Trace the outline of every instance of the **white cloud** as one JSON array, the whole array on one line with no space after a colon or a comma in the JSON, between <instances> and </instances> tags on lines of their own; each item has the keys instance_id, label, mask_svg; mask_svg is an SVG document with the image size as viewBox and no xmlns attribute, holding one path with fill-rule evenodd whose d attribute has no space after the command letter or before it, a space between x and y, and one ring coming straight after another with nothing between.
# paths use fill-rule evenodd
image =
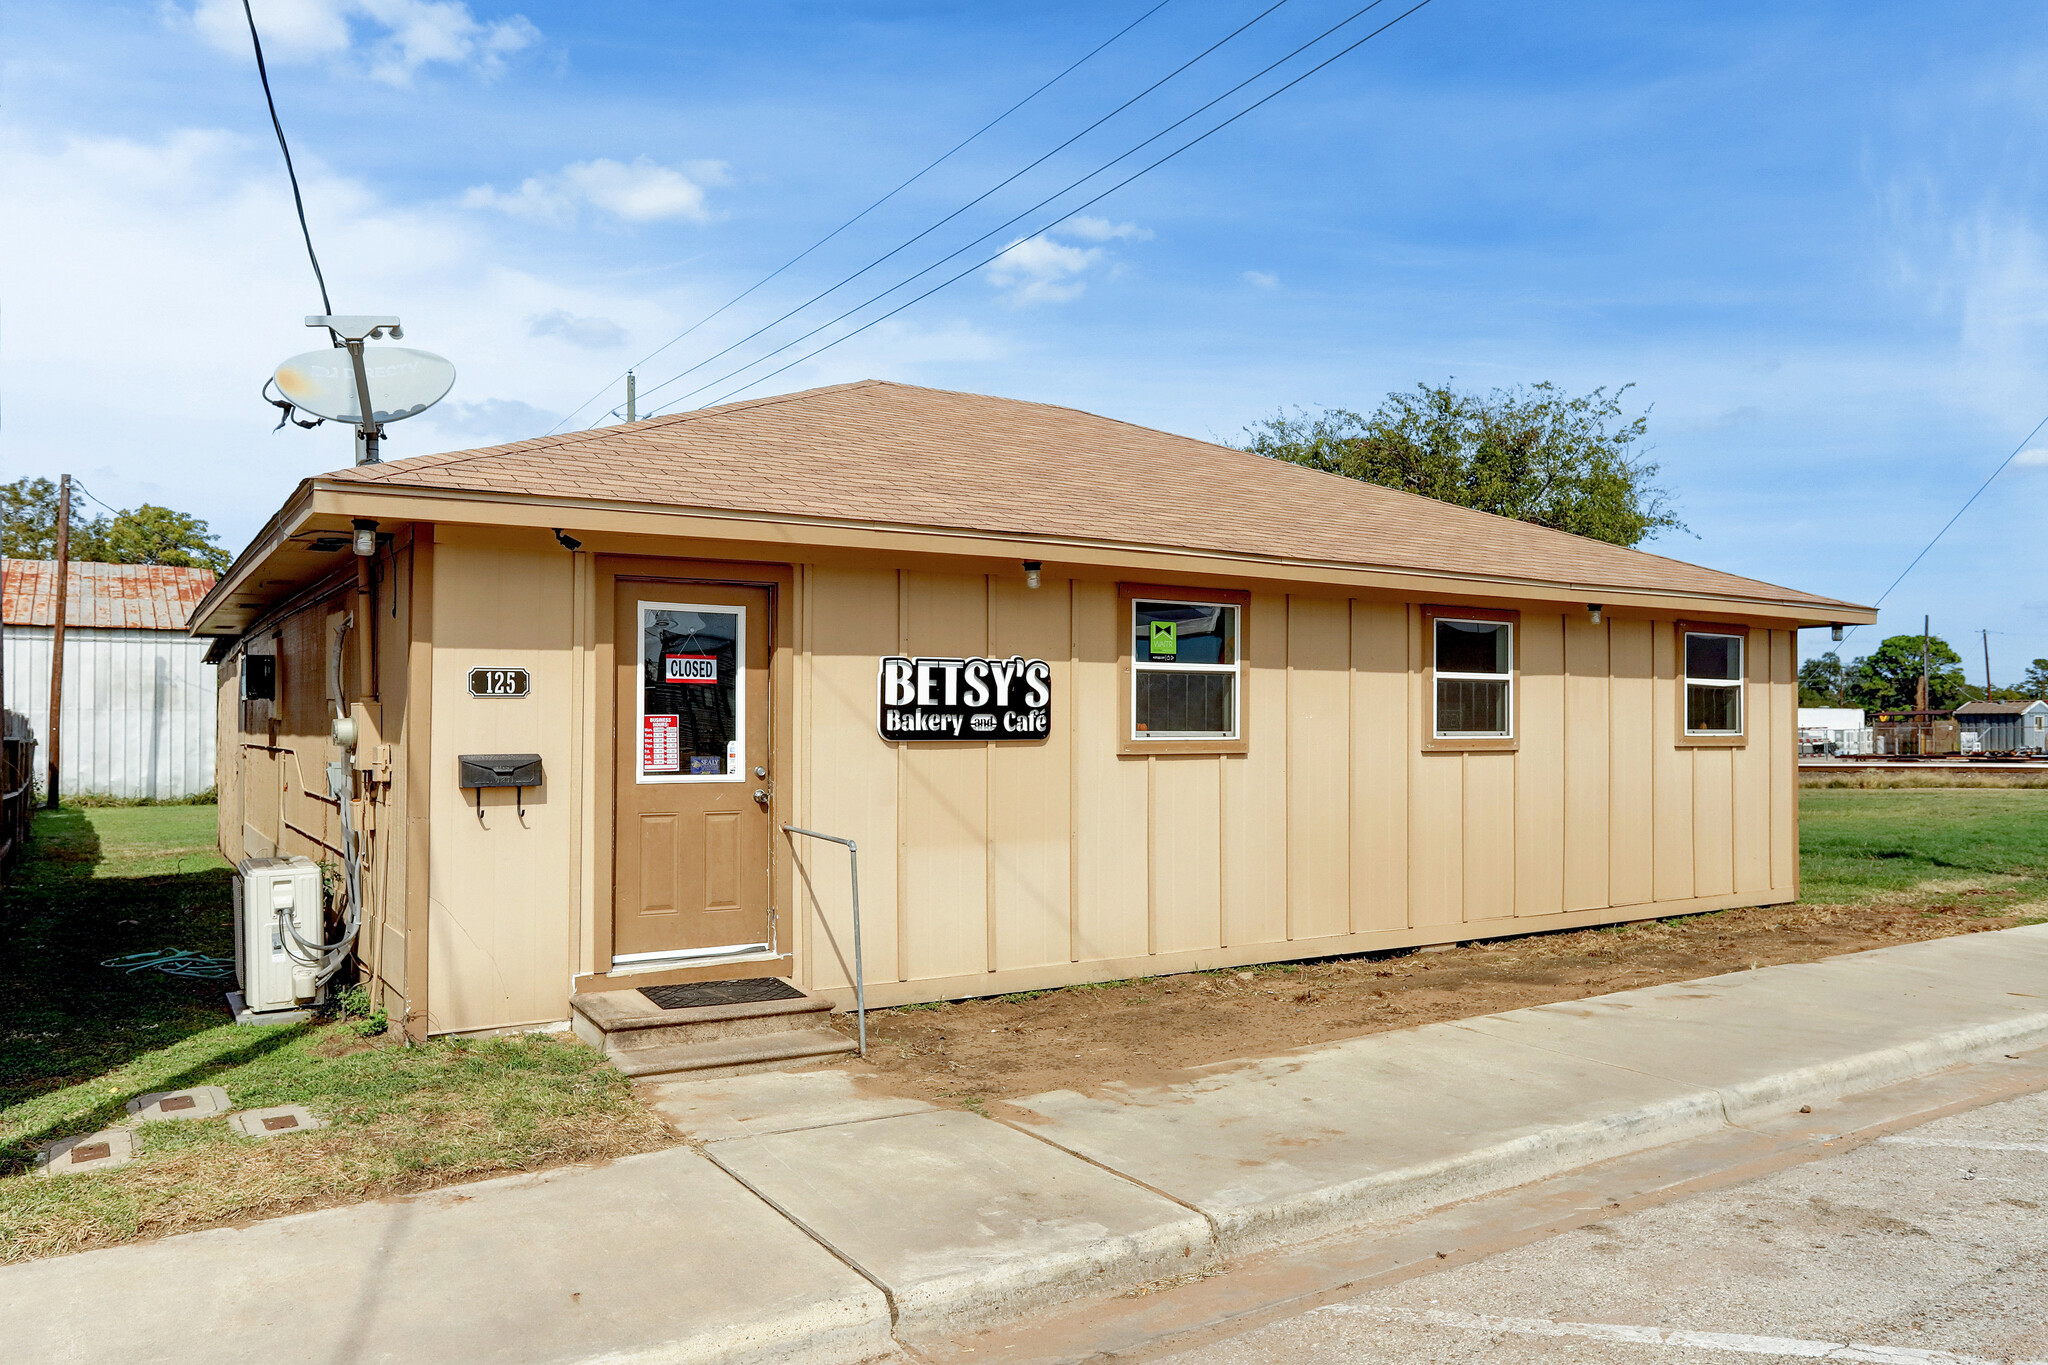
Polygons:
<instances>
[{"instance_id":1,"label":"white cloud","mask_svg":"<svg viewBox=\"0 0 2048 1365\"><path fill-rule=\"evenodd\" d=\"M463 207L494 209L520 219L569 227L585 206L632 224L682 218L702 223L712 217L705 204L704 185L722 183L726 176L723 163L708 161L691 163L683 170L663 166L642 155L629 165L603 158L572 164L551 175L528 177L515 192L502 192L489 185L469 188L462 199Z\"/></svg>"},{"instance_id":2,"label":"white cloud","mask_svg":"<svg viewBox=\"0 0 2048 1365\"><path fill-rule=\"evenodd\" d=\"M2048 467L2048 447L2029 447L2015 456L2012 462L2015 467Z\"/></svg>"},{"instance_id":3,"label":"white cloud","mask_svg":"<svg viewBox=\"0 0 2048 1365\"><path fill-rule=\"evenodd\" d=\"M1106 248L1100 245L1082 247L1056 239L1048 233L1018 240L986 268L989 280L999 288L1007 291L1007 301L1016 306L1069 301L1084 292L1087 283L1081 277L1107 256ZM1076 217L1054 230L1086 242L1147 241L1155 234L1131 222L1117 224L1098 218Z\"/></svg>"},{"instance_id":4,"label":"white cloud","mask_svg":"<svg viewBox=\"0 0 2048 1365\"><path fill-rule=\"evenodd\" d=\"M1276 274L1264 271L1254 270L1246 270L1240 277L1244 282L1262 289L1272 289L1278 286L1280 280Z\"/></svg>"},{"instance_id":5,"label":"white cloud","mask_svg":"<svg viewBox=\"0 0 2048 1365\"><path fill-rule=\"evenodd\" d=\"M1114 240L1145 241L1155 237L1153 231L1130 222L1112 223L1104 219L1085 216L1077 216L1060 225L1057 230L1086 241L1103 242Z\"/></svg>"},{"instance_id":6,"label":"white cloud","mask_svg":"<svg viewBox=\"0 0 2048 1365\"><path fill-rule=\"evenodd\" d=\"M527 335L535 337L555 337L585 349L605 349L619 345L626 339L625 330L610 318L599 316L582 316L557 308L546 313L533 316L527 319Z\"/></svg>"},{"instance_id":7,"label":"white cloud","mask_svg":"<svg viewBox=\"0 0 2048 1365\"><path fill-rule=\"evenodd\" d=\"M433 62L495 74L508 56L538 42L539 30L521 14L491 21L479 20L463 0L261 0L254 7L267 61L285 63L354 56L361 60L371 78L390 85L407 86L421 68ZM188 19L211 45L236 56L250 50L247 22L240 0L199 0Z\"/></svg>"}]
</instances>

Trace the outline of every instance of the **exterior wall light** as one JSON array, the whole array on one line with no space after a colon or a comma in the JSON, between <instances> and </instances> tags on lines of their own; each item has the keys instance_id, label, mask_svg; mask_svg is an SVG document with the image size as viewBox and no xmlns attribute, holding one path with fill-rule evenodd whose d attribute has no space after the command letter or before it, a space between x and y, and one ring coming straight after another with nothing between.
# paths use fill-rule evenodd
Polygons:
<instances>
[{"instance_id":1,"label":"exterior wall light","mask_svg":"<svg viewBox=\"0 0 2048 1365\"><path fill-rule=\"evenodd\" d=\"M1587 606L1589 624L1597 626L1603 623L1603 611L1602 604L1592 603Z\"/></svg>"},{"instance_id":2,"label":"exterior wall light","mask_svg":"<svg viewBox=\"0 0 2048 1365\"><path fill-rule=\"evenodd\" d=\"M1842 641L1844 637L1844 627L1838 623L1831 626L1831 639L1836 642Z\"/></svg>"},{"instance_id":3,"label":"exterior wall light","mask_svg":"<svg viewBox=\"0 0 2048 1365\"><path fill-rule=\"evenodd\" d=\"M375 557L376 545L377 521L369 519L354 519L353 524L353 551L355 555L365 558Z\"/></svg>"},{"instance_id":4,"label":"exterior wall light","mask_svg":"<svg viewBox=\"0 0 2048 1365\"><path fill-rule=\"evenodd\" d=\"M1026 561L1022 564L1025 571L1025 582L1028 589L1038 589L1041 585L1041 577L1042 563L1038 561Z\"/></svg>"}]
</instances>

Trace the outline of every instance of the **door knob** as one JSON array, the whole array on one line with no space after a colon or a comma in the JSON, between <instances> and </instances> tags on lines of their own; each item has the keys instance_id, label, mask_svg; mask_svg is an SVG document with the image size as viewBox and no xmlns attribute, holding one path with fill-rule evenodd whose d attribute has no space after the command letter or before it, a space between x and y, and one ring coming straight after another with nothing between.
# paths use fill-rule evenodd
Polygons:
<instances>
[{"instance_id":1,"label":"door knob","mask_svg":"<svg viewBox=\"0 0 2048 1365\"><path fill-rule=\"evenodd\" d=\"M769 800L769 795L767 791L763 789L757 789L752 793L753 798L756 802L765 806Z\"/></svg>"}]
</instances>

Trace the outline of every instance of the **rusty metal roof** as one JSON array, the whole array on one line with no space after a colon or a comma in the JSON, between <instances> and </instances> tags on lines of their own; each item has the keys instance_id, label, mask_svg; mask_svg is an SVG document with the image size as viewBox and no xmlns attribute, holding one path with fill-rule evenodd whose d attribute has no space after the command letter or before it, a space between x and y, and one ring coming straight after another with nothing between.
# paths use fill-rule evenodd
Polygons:
<instances>
[{"instance_id":1,"label":"rusty metal roof","mask_svg":"<svg viewBox=\"0 0 2048 1365\"><path fill-rule=\"evenodd\" d=\"M1842 615L1866 610L1842 602L1062 407L876 381L864 381L588 431L364 466L325 476L337 485L613 500L651 505L1088 540L1423 572L1486 571L1527 582L1752 600Z\"/></svg>"},{"instance_id":2,"label":"rusty metal roof","mask_svg":"<svg viewBox=\"0 0 2048 1365\"><path fill-rule=\"evenodd\" d=\"M217 577L211 570L152 565L135 565L74 561L68 564L66 584L66 626L166 630L183 630L192 610L213 586ZM0 560L0 618L8 625L50 626L55 623L56 561Z\"/></svg>"}]
</instances>

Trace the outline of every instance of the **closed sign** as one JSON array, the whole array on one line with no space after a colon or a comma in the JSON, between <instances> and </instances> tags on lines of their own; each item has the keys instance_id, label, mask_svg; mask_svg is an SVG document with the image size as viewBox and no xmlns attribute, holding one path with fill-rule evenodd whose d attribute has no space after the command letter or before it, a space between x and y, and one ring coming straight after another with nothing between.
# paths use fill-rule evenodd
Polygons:
<instances>
[{"instance_id":1,"label":"closed sign","mask_svg":"<svg viewBox=\"0 0 2048 1365\"><path fill-rule=\"evenodd\" d=\"M467 691L472 697L521 698L530 693L530 673L526 668L478 667L467 671Z\"/></svg>"},{"instance_id":2,"label":"closed sign","mask_svg":"<svg viewBox=\"0 0 2048 1365\"><path fill-rule=\"evenodd\" d=\"M892 656L881 659L878 683L878 731L889 741L1027 741L1044 739L1050 734L1051 666L1043 659L937 658Z\"/></svg>"},{"instance_id":3,"label":"closed sign","mask_svg":"<svg viewBox=\"0 0 2048 1365\"><path fill-rule=\"evenodd\" d=\"M715 656L688 654L669 654L664 656L664 681L673 684L716 684L718 680L718 661Z\"/></svg>"}]
</instances>

